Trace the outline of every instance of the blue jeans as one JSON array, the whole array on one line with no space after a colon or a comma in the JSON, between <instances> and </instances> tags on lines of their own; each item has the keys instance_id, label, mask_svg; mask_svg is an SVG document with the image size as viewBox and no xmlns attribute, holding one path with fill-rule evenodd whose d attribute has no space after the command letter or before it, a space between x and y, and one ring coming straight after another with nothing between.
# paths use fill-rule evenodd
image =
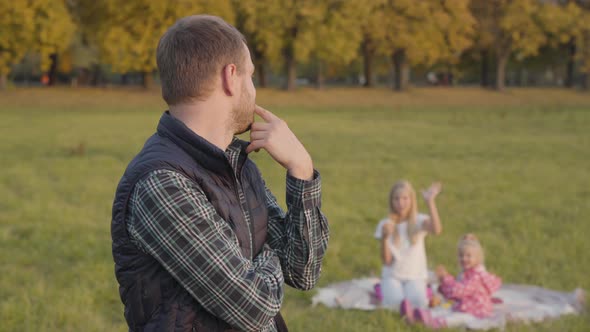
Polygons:
<instances>
[{"instance_id":1,"label":"blue jeans","mask_svg":"<svg viewBox=\"0 0 590 332\"><path fill-rule=\"evenodd\" d=\"M426 280L401 280L391 277L381 278L381 286L383 297L382 306L398 311L401 303L405 298L416 308L427 308L428 306L427 292L426 287L427 287Z\"/></svg>"}]
</instances>

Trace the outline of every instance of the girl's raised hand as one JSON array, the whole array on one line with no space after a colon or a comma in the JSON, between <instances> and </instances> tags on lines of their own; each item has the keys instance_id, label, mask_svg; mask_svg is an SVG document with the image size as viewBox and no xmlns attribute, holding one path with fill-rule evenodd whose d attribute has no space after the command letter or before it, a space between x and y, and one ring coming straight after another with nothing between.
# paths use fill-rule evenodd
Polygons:
<instances>
[{"instance_id":1,"label":"girl's raised hand","mask_svg":"<svg viewBox=\"0 0 590 332\"><path fill-rule=\"evenodd\" d=\"M441 182L435 182L431 184L431 186L426 190L422 190L422 193L424 200L428 202L434 200L434 199L442 190L442 186Z\"/></svg>"}]
</instances>

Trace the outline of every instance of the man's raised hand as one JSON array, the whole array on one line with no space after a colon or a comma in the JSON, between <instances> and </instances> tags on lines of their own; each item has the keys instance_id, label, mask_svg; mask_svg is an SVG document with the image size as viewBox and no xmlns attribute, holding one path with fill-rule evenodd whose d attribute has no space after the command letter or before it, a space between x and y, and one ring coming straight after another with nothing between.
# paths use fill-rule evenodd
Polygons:
<instances>
[{"instance_id":1,"label":"man's raised hand","mask_svg":"<svg viewBox=\"0 0 590 332\"><path fill-rule=\"evenodd\" d=\"M311 157L302 144L297 138L284 121L269 111L264 109L256 104L255 112L263 119L263 122L256 122L252 124L250 132L250 144L245 151L248 153L261 149L265 149L271 156L276 161L288 170L289 174L294 177L305 180L311 179L313 175L313 165Z\"/></svg>"}]
</instances>

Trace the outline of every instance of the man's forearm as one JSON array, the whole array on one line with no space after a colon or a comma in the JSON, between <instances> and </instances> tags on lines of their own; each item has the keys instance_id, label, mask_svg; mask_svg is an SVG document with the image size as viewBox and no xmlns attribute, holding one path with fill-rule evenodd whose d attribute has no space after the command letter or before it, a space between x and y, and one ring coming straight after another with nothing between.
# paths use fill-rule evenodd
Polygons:
<instances>
[{"instance_id":1,"label":"man's forearm","mask_svg":"<svg viewBox=\"0 0 590 332\"><path fill-rule=\"evenodd\" d=\"M267 189L267 204L269 208L269 244L278 251L281 259L281 264L286 283L298 289L307 290L313 288L320 276L322 260L327 247L329 232L327 219L321 212L321 180L316 170L312 180L306 181L287 176L287 202L288 210L286 214L281 210L272 194Z\"/></svg>"}]
</instances>

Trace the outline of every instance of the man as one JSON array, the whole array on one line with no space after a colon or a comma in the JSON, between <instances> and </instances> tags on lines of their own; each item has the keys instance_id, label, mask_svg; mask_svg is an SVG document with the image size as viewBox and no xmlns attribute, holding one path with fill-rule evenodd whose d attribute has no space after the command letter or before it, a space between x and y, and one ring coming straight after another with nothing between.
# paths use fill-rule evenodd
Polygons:
<instances>
[{"instance_id":1,"label":"man","mask_svg":"<svg viewBox=\"0 0 590 332\"><path fill-rule=\"evenodd\" d=\"M321 202L319 173L313 169L311 157L285 123L272 113L255 105L256 92L252 80L254 68L245 40L241 33L218 17L199 15L180 19L161 37L157 50L157 62L161 79L163 97L170 108L161 117L157 130L129 165L118 186L113 207L112 234L115 269L129 329L135 331L287 331L279 312L283 298L283 283L302 290L310 290L317 282L328 239L328 224L320 209ZM272 158L287 169L287 212L282 211L247 153L265 149ZM249 130L251 143L233 137ZM254 114L258 114L263 121L254 123Z\"/></svg>"}]
</instances>

